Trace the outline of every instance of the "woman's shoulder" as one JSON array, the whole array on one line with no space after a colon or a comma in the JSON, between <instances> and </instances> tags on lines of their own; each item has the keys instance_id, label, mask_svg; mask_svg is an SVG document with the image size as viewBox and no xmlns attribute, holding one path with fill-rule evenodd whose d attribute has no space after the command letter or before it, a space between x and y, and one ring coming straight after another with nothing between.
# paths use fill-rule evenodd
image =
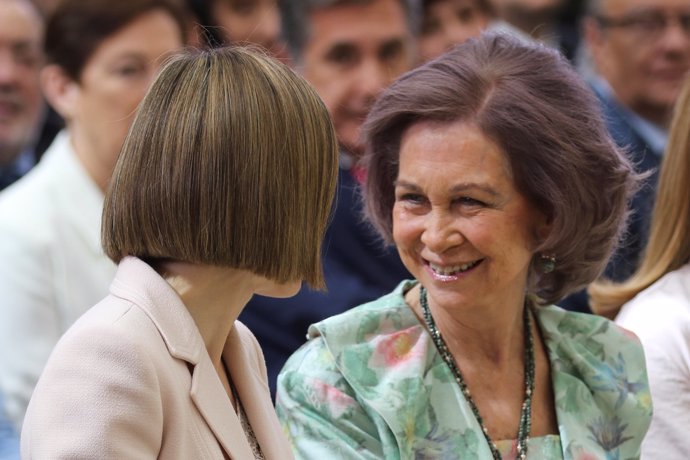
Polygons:
<instances>
[{"instance_id":1,"label":"woman's shoulder","mask_svg":"<svg viewBox=\"0 0 690 460\"><path fill-rule=\"evenodd\" d=\"M572 372L583 377L594 377L595 370L607 369L611 370L597 375L595 379L602 379L608 376L622 379L631 376L642 381L646 387L645 361L642 346L637 336L628 330L603 317L591 314L567 311L555 306L548 306L537 309L537 317L552 364L557 370ZM584 362L589 366L590 372L580 372Z\"/></svg>"},{"instance_id":2,"label":"woman's shoulder","mask_svg":"<svg viewBox=\"0 0 690 460\"><path fill-rule=\"evenodd\" d=\"M553 306L539 308L537 315L550 360L555 403L559 421L564 431L571 434L581 432L583 436L565 448L573 452L591 441L610 452L618 452L621 458L639 458L640 443L651 421L652 405L643 350L639 341L635 335L605 318L589 314L569 312Z\"/></svg>"},{"instance_id":3,"label":"woman's shoulder","mask_svg":"<svg viewBox=\"0 0 690 460\"><path fill-rule=\"evenodd\" d=\"M568 311L556 306L552 305L537 308L536 313L542 332L554 341L571 341L580 342L584 340L591 339L601 343L602 347L617 349L621 347L639 348L639 341L635 335L606 318L592 314Z\"/></svg>"},{"instance_id":4,"label":"woman's shoulder","mask_svg":"<svg viewBox=\"0 0 690 460\"><path fill-rule=\"evenodd\" d=\"M616 318L616 323L636 333L644 343L651 338L663 340L672 331L679 331L685 329L690 333L690 263L674 271L668 273L624 305Z\"/></svg>"},{"instance_id":5,"label":"woman's shoulder","mask_svg":"<svg viewBox=\"0 0 690 460\"><path fill-rule=\"evenodd\" d=\"M167 350L160 332L154 321L147 315L145 311L132 302L112 295L109 295L89 309L70 326L57 343L49 360L50 365L60 365L75 359L83 359L86 354L96 357L94 362L98 362L97 356L107 356L111 358L117 356L130 357L125 362L131 363L137 360L150 363L154 355L161 354Z\"/></svg>"},{"instance_id":6,"label":"woman's shoulder","mask_svg":"<svg viewBox=\"0 0 690 460\"><path fill-rule=\"evenodd\" d=\"M74 456L74 449L67 453L55 446L65 447L65 436L74 441L71 448L78 444L83 458L93 458L96 448L102 457L123 458L122 453L116 454L110 451L124 446L113 440L132 439L133 435L147 440L149 448L155 446L155 440L160 438L164 400L161 395L169 395L156 363L156 359L149 346L155 339L151 329L147 332L146 318L144 313L121 302L107 302L96 305L77 321L59 341L46 365L33 393L24 423L22 435L23 448L39 456L38 451L54 457ZM104 426L110 428L108 442L102 443Z\"/></svg>"}]
</instances>

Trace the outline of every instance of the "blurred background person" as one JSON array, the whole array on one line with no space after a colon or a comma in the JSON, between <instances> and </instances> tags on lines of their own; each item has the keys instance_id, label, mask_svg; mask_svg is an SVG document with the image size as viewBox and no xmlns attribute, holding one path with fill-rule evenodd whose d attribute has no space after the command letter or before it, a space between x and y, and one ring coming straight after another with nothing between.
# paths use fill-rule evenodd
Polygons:
<instances>
[{"instance_id":1,"label":"blurred background person","mask_svg":"<svg viewBox=\"0 0 690 460\"><path fill-rule=\"evenodd\" d=\"M44 30L43 19L36 6L29 0L0 0L0 191L11 184L26 173L36 162L35 145L44 104L42 98L39 81L39 74L43 59L42 43ZM0 392L0 460L13 460L19 457L18 438L15 428L5 413L4 398Z\"/></svg>"},{"instance_id":2,"label":"blurred background person","mask_svg":"<svg viewBox=\"0 0 690 460\"><path fill-rule=\"evenodd\" d=\"M399 75L413 66L416 58L414 40L419 19L415 4L406 0L293 0L280 3L283 28L295 67L312 85L326 104L335 127L340 148L340 162L337 197L333 218L326 234L324 248L324 271L328 292L316 292L304 287L296 296L289 299L272 299L255 296L240 318L256 335L265 353L270 384L274 389L277 375L287 358L305 342L305 334L309 324L375 298L388 291L409 275L394 249L385 246L367 223L363 222L358 190L364 172L354 165L365 149L360 137L361 126L372 104L381 91Z\"/></svg>"},{"instance_id":3,"label":"blurred background person","mask_svg":"<svg viewBox=\"0 0 690 460\"><path fill-rule=\"evenodd\" d=\"M667 141L670 117L684 80L690 70L690 3L686 0L590 0L584 24L584 39L594 65L595 74L590 77L590 83L602 106L609 131L618 145L626 149L638 172L650 174L633 199L631 205L632 214L625 237L609 263L604 276L615 281L622 281L631 276L638 266L642 250L649 235L649 225L658 176L658 171ZM563 307L588 312L587 296L584 291L562 302Z\"/></svg>"},{"instance_id":4,"label":"blurred background person","mask_svg":"<svg viewBox=\"0 0 690 460\"><path fill-rule=\"evenodd\" d=\"M642 346L633 336L604 318L565 311L554 305L564 294L589 283L600 274L624 224L627 199L635 182L632 166L609 138L594 97L566 60L554 50L506 35L484 34L400 78L378 98L365 125L368 148L364 161L368 171L365 195L367 214L385 240L394 242L412 277L383 297L310 326L308 343L289 359L278 380L277 410L298 459L636 459L652 413Z\"/></svg>"},{"instance_id":5,"label":"blurred background person","mask_svg":"<svg viewBox=\"0 0 690 460\"><path fill-rule=\"evenodd\" d=\"M649 240L639 267L630 279L618 284L603 282L594 283L590 288L593 312L615 319L617 323L636 334L644 346L654 410L650 429L642 444L642 458L663 458L669 460L685 460L690 458L690 440L687 435L690 424L690 77L686 82L675 110L675 117L671 126L669 142L662 163Z\"/></svg>"},{"instance_id":6,"label":"blurred background person","mask_svg":"<svg viewBox=\"0 0 690 460\"><path fill-rule=\"evenodd\" d=\"M242 44L251 43L259 45L266 49L269 53L282 60L286 60L288 55L286 47L281 37L281 27L278 0L187 0L191 10L196 15L198 22L197 32L201 39L201 45L215 47L235 43Z\"/></svg>"},{"instance_id":7,"label":"blurred background person","mask_svg":"<svg viewBox=\"0 0 690 460\"><path fill-rule=\"evenodd\" d=\"M125 136L140 101L165 58L182 47L187 17L176 0L62 0L48 21L45 40L47 65L42 72L43 89L49 102L66 121L67 129L58 135L40 163L30 173L0 195L0 292L4 293L0 306L0 390L4 393L6 412L19 429L34 386L52 349L59 338L84 311L104 296L115 272L115 266L102 252L99 236L103 196Z\"/></svg>"},{"instance_id":8,"label":"blurred background person","mask_svg":"<svg viewBox=\"0 0 690 460\"><path fill-rule=\"evenodd\" d=\"M493 16L493 12L488 0L423 0L422 22L418 42L420 58L424 62L436 58L456 45L461 43L469 38L479 35L488 25Z\"/></svg>"},{"instance_id":9,"label":"blurred background person","mask_svg":"<svg viewBox=\"0 0 690 460\"><path fill-rule=\"evenodd\" d=\"M36 148L44 113L44 104L39 81L39 73L43 63L43 53L42 46L44 31L43 17L31 0L0 0L0 190L13 183L31 169L38 159Z\"/></svg>"},{"instance_id":10,"label":"blurred background person","mask_svg":"<svg viewBox=\"0 0 690 460\"><path fill-rule=\"evenodd\" d=\"M313 89L293 71L264 54L237 47L205 50L176 56L163 69L143 101L123 147L104 202L102 236L104 252L119 266L108 296L79 318L55 347L32 396L22 431L23 458L280 460L292 458L271 402L261 350L253 336L236 318L254 292L277 297L295 295L303 280L315 288L323 287L320 251L334 193L337 170L337 141L327 110Z\"/></svg>"},{"instance_id":11,"label":"blurred background person","mask_svg":"<svg viewBox=\"0 0 690 460\"><path fill-rule=\"evenodd\" d=\"M0 460L17 460L19 457L19 440L13 424L5 417L4 413L0 413ZM0 408L4 408L3 403L3 397L0 393Z\"/></svg>"},{"instance_id":12,"label":"blurred background person","mask_svg":"<svg viewBox=\"0 0 690 460\"><path fill-rule=\"evenodd\" d=\"M509 33L526 39L540 42L560 51L569 59L573 59L579 43L579 22L581 9L581 0L489 0L497 18L491 25L491 29Z\"/></svg>"},{"instance_id":13,"label":"blurred background person","mask_svg":"<svg viewBox=\"0 0 690 460\"><path fill-rule=\"evenodd\" d=\"M49 16L57 6L61 0L34 0L35 4L39 7L45 16Z\"/></svg>"}]
</instances>

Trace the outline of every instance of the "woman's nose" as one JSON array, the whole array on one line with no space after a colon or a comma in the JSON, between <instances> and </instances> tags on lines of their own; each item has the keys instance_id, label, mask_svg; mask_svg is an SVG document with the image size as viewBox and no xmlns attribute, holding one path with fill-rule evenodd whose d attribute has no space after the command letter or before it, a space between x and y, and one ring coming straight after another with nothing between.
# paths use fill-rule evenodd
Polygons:
<instances>
[{"instance_id":1,"label":"woman's nose","mask_svg":"<svg viewBox=\"0 0 690 460\"><path fill-rule=\"evenodd\" d=\"M447 213L443 211L433 211L427 216L424 229L421 238L422 243L429 249L434 252L439 254L459 245L464 241L463 235L457 227L457 223L455 219Z\"/></svg>"}]
</instances>

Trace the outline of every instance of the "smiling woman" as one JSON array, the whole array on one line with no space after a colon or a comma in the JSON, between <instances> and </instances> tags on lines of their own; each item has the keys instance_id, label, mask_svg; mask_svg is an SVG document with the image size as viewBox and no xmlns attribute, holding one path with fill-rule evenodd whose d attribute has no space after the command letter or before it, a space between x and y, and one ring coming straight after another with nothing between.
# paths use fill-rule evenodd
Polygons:
<instances>
[{"instance_id":1,"label":"smiling woman","mask_svg":"<svg viewBox=\"0 0 690 460\"><path fill-rule=\"evenodd\" d=\"M381 95L364 125L368 149L364 159L368 174L364 194L368 216L384 239L395 244L414 280L404 282L391 294L310 327L310 341L288 361L278 381L277 409L299 458L424 458L562 459L567 458L637 458L652 413L642 350L636 339L606 319L566 312L552 304L599 276L624 222L626 200L634 185L633 169L608 136L593 96L562 57L547 48L500 35L486 35L469 41L436 60L401 77Z\"/></svg>"}]
</instances>

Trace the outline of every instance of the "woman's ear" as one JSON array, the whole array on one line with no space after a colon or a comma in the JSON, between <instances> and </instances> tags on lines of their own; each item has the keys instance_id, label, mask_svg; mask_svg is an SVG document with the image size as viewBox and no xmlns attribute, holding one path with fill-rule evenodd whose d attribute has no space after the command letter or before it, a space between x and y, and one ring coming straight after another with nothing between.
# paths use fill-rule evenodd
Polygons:
<instances>
[{"instance_id":1,"label":"woman's ear","mask_svg":"<svg viewBox=\"0 0 690 460\"><path fill-rule=\"evenodd\" d=\"M42 69L41 74L41 84L44 95L49 104L68 122L72 119L75 112L76 112L80 89L78 83L68 76L62 68L55 64L49 64Z\"/></svg>"}]
</instances>

